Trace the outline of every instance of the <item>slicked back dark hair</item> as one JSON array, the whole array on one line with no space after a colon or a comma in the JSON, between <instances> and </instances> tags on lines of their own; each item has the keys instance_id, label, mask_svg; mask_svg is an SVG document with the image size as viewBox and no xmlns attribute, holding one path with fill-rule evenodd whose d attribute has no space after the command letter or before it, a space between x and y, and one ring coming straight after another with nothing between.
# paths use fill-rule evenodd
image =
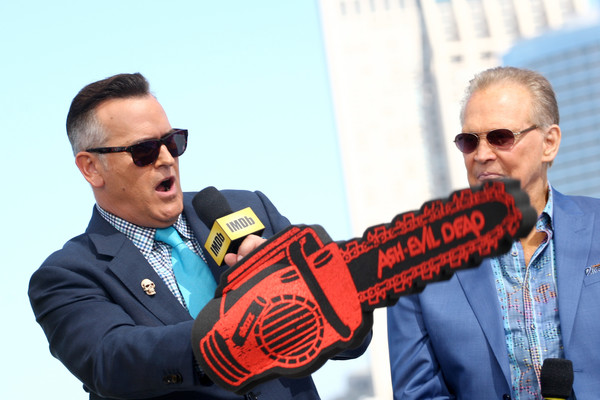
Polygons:
<instances>
[{"instance_id":1,"label":"slicked back dark hair","mask_svg":"<svg viewBox=\"0 0 600 400\"><path fill-rule=\"evenodd\" d=\"M101 146L107 137L103 128L96 118L95 111L100 104L111 99L121 99L151 95L148 82L142 74L138 73L119 74L88 84L73 98L68 114L66 124L67 133L74 154L91 147Z\"/></svg>"}]
</instances>

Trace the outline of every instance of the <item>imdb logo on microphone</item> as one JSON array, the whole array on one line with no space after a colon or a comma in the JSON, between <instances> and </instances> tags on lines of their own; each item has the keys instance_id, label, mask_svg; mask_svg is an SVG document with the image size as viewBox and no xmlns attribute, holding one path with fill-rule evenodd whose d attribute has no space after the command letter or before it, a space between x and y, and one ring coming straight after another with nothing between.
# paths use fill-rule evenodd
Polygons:
<instances>
[{"instance_id":1,"label":"imdb logo on microphone","mask_svg":"<svg viewBox=\"0 0 600 400\"><path fill-rule=\"evenodd\" d=\"M264 226L249 206L239 211L227 215L216 220L211 230L205 245L206 250L209 252L218 265L221 265L225 255L229 252L236 252L239 245L247 235L252 234L260 235L264 231Z\"/></svg>"}]
</instances>

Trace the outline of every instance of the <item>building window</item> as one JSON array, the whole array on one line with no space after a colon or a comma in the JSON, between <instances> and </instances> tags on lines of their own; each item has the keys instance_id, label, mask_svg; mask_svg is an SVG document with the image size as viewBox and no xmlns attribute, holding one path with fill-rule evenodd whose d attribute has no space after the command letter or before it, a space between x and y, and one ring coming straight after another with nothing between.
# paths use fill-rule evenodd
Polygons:
<instances>
[{"instance_id":1,"label":"building window","mask_svg":"<svg viewBox=\"0 0 600 400\"><path fill-rule=\"evenodd\" d=\"M471 19L473 23L475 34L477 38L482 38L489 37L490 33L488 23L484 9L484 6L481 0L468 0L468 4L470 8L471 14Z\"/></svg>"},{"instance_id":2,"label":"building window","mask_svg":"<svg viewBox=\"0 0 600 400\"><path fill-rule=\"evenodd\" d=\"M508 37L513 39L517 39L521 37L521 33L519 28L515 10L514 5L512 1L501 1L499 2L501 9L503 23L506 33Z\"/></svg>"},{"instance_id":3,"label":"building window","mask_svg":"<svg viewBox=\"0 0 600 400\"><path fill-rule=\"evenodd\" d=\"M544 5L542 0L530 0L530 5L536 32L543 32L548 26L548 21Z\"/></svg>"},{"instance_id":4,"label":"building window","mask_svg":"<svg viewBox=\"0 0 600 400\"><path fill-rule=\"evenodd\" d=\"M453 7L451 2L447 0L436 0L441 17L441 21L443 25L443 29L447 41L457 41L460 39Z\"/></svg>"}]
</instances>

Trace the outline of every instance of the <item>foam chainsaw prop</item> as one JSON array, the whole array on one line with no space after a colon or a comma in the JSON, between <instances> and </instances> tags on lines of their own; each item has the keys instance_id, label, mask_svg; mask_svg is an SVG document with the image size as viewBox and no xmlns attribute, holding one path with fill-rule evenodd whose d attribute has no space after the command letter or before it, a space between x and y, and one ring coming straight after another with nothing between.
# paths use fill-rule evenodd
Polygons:
<instances>
[{"instance_id":1,"label":"foam chainsaw prop","mask_svg":"<svg viewBox=\"0 0 600 400\"><path fill-rule=\"evenodd\" d=\"M315 371L328 359L341 351L360 345L372 327L372 310L395 304L400 296L420 292L427 284L450 278L456 270L478 266L483 258L508 252L514 238L525 237L534 226L537 216L517 181L491 181L478 188L456 191L446 200L427 201L420 210L397 215L391 223L369 227L362 237L334 243L321 226L292 225L267 241L223 274L214 297L199 314L193 326L192 341L195 356L203 371L217 384L235 393L244 393L263 381L282 376L294 377L306 376Z\"/></svg>"}]
</instances>

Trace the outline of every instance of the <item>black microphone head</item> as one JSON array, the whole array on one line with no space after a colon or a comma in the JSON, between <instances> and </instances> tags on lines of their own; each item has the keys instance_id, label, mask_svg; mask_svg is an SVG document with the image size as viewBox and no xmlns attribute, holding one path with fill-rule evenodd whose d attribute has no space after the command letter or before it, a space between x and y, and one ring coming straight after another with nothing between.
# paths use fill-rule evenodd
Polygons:
<instances>
[{"instance_id":1,"label":"black microphone head","mask_svg":"<svg viewBox=\"0 0 600 400\"><path fill-rule=\"evenodd\" d=\"M193 207L200 218L209 228L213 225L214 221L233 212L226 199L219 190L212 186L209 186L197 193L192 200Z\"/></svg>"},{"instance_id":2,"label":"black microphone head","mask_svg":"<svg viewBox=\"0 0 600 400\"><path fill-rule=\"evenodd\" d=\"M572 362L566 359L550 358L544 360L541 371L540 381L542 397L547 398L567 399L571 395L574 378Z\"/></svg>"}]
</instances>

